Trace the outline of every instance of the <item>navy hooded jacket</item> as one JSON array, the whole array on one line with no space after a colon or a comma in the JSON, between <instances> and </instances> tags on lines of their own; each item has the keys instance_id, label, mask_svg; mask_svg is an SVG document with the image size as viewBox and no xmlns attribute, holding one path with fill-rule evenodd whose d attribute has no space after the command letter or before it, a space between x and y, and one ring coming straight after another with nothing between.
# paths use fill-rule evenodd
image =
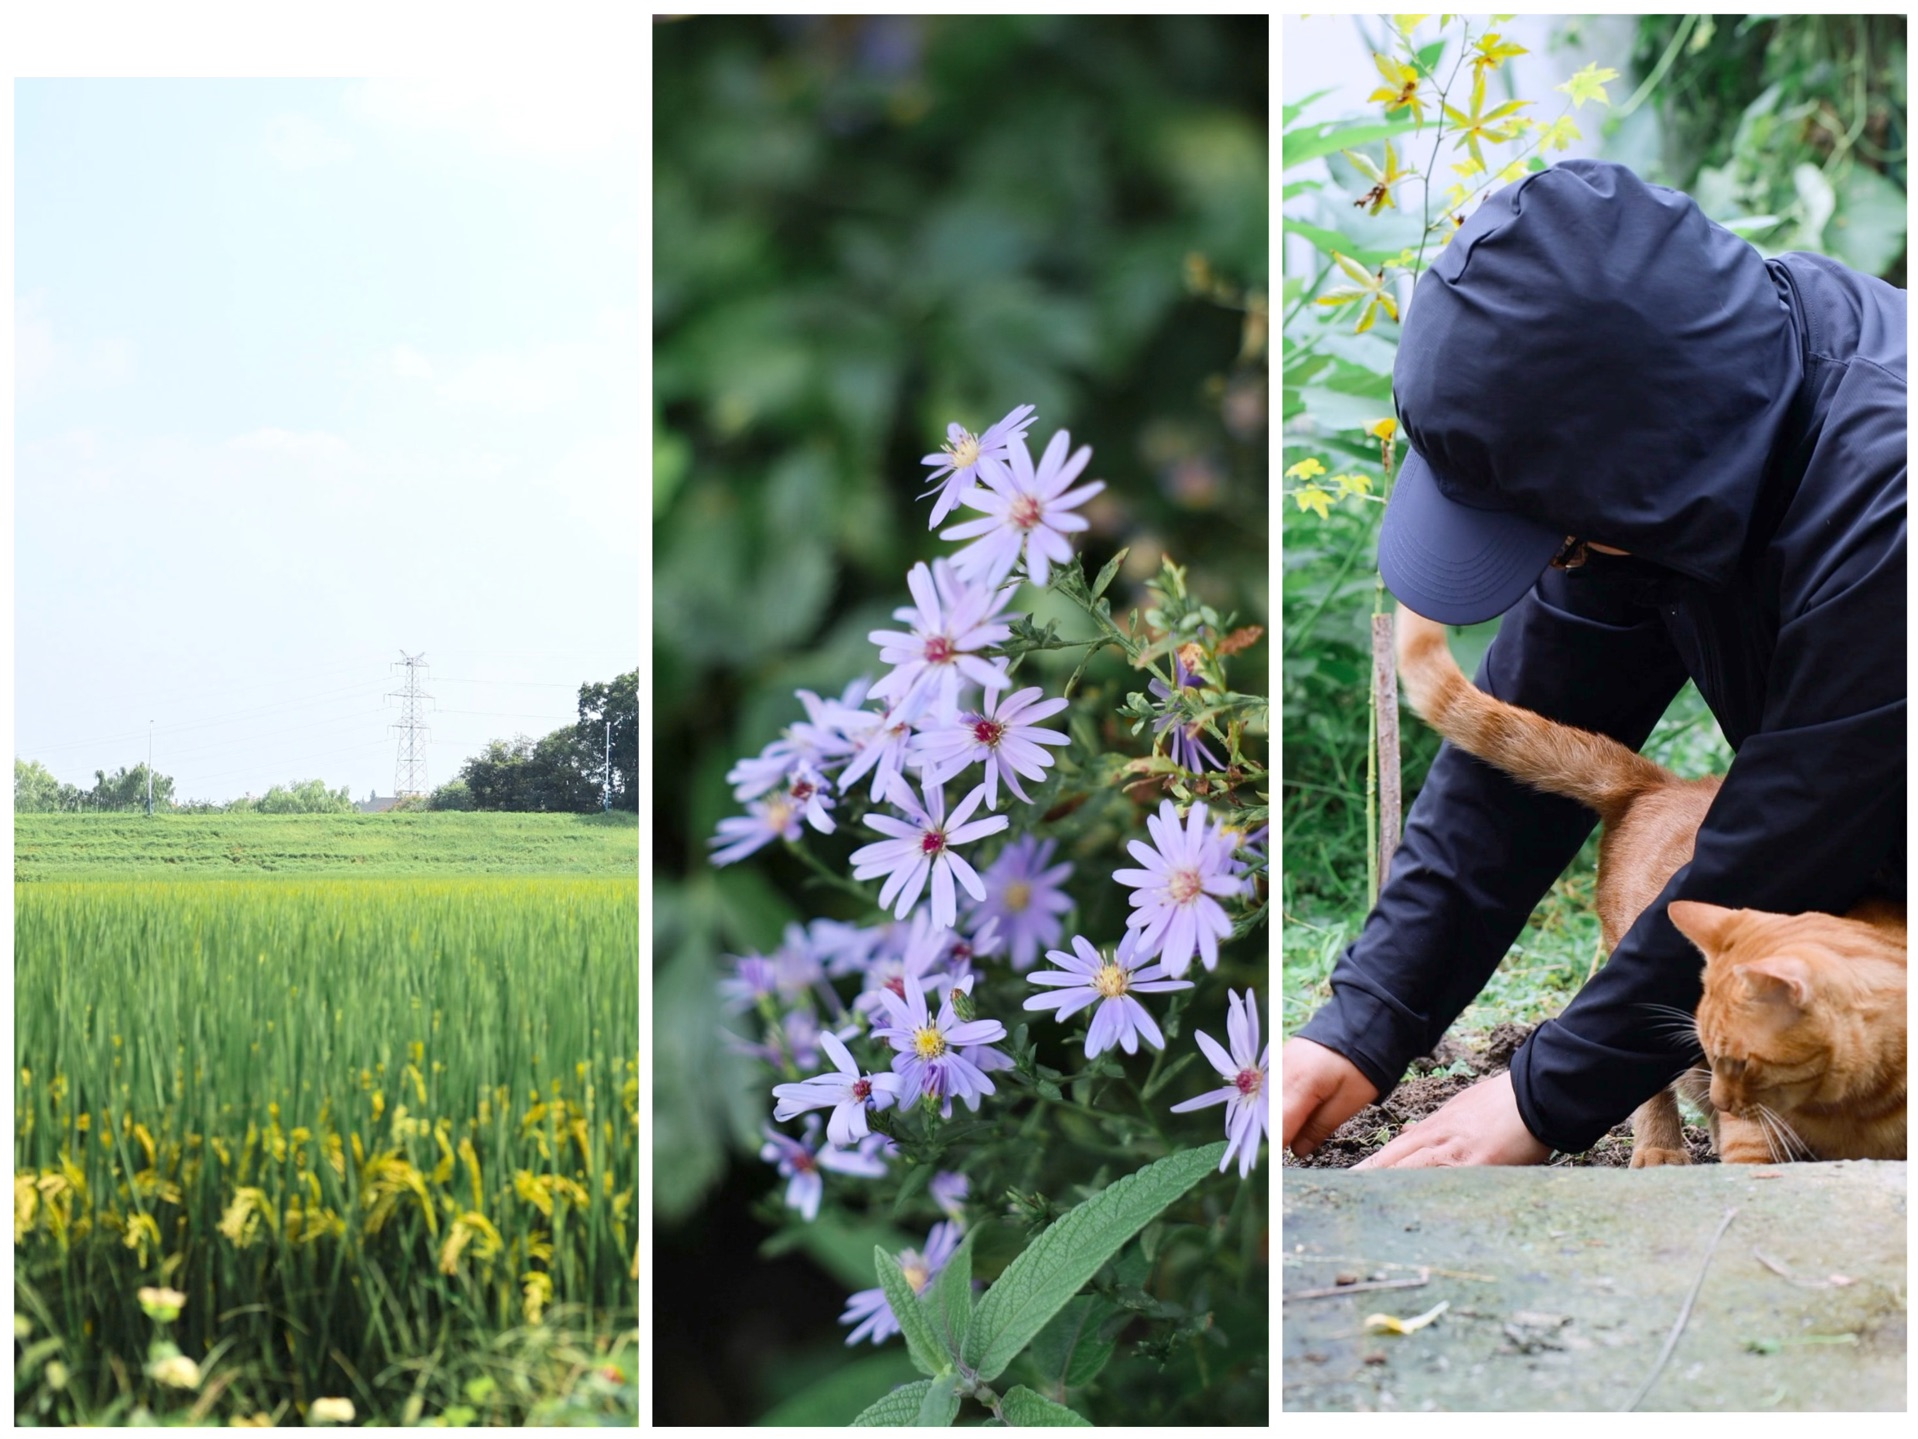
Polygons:
<instances>
[{"instance_id":1,"label":"navy hooded jacket","mask_svg":"<svg viewBox=\"0 0 1918 1439\"><path fill-rule=\"evenodd\" d=\"M1475 681L1486 692L1549 717L1640 746L1687 677L1695 681L1736 755L1686 865L1561 1016L1540 1026L1511 1062L1518 1109L1530 1132L1557 1151L1581 1152L1697 1058L1660 1018L1660 1006L1692 1012L1700 999L1701 958L1664 914L1674 897L1777 912L1844 912L1874 889L1903 895L1905 858L1905 670L1906 294L1822 257L1794 253L1770 260L1703 216L1691 199L1600 161L1566 161L1494 195L1456 236L1416 289L1394 378L1403 435L1434 469L1487 503L1632 554L1545 575L1505 617ZM1348 1057L1385 1094L1481 990L1539 900L1595 827L1594 815L1570 800L1538 794L1446 744L1418 796L1377 906L1331 975L1332 999L1299 1033Z\"/></svg>"}]
</instances>

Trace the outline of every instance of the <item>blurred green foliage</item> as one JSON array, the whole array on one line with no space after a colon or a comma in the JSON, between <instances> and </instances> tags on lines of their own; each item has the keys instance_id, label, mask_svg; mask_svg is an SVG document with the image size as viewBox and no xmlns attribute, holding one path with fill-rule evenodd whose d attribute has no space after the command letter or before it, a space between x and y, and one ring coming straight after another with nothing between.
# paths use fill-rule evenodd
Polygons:
<instances>
[{"instance_id":1,"label":"blurred green foliage","mask_svg":"<svg viewBox=\"0 0 1918 1439\"><path fill-rule=\"evenodd\" d=\"M1650 15L1639 18L1634 63L1640 77L1657 79L1652 93L1660 120L1661 152L1668 181L1690 192L1713 219L1774 216L1774 223L1741 230L1768 253L1792 249L1823 251L1855 268L1904 285L1906 233L1907 100L1905 15L1807 15Z\"/></svg>"},{"instance_id":2,"label":"blurred green foliage","mask_svg":"<svg viewBox=\"0 0 1918 1439\"><path fill-rule=\"evenodd\" d=\"M1266 439L1267 23L1264 17L993 17L692 18L655 26L655 398L654 681L656 940L656 1210L664 1223L687 1213L726 1172L728 1143L756 1148L767 1102L717 1044L719 957L775 943L783 924L830 907L786 855L715 873L703 858L718 819L737 810L722 775L801 715L794 688L831 692L880 667L866 634L903 602L909 564L953 549L927 532L920 457L939 448L950 420L978 431L1021 402L1038 405L1034 453L1058 427L1095 448L1090 475L1107 480L1082 548L1089 570L1130 545L1113 609L1138 605L1163 553L1189 566L1195 592L1252 623L1269 616ZM1263 645L1238 658L1234 688L1265 692Z\"/></svg>"}]
</instances>

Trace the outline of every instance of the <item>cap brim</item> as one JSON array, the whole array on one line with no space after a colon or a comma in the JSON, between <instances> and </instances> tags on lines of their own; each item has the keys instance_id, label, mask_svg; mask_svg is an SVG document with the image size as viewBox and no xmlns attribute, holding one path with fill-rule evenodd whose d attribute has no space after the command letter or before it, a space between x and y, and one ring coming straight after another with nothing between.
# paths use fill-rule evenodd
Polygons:
<instances>
[{"instance_id":1,"label":"cap brim","mask_svg":"<svg viewBox=\"0 0 1918 1439\"><path fill-rule=\"evenodd\" d=\"M1444 496L1427 462L1408 449L1382 521L1378 551L1379 568L1388 590L1411 610L1437 622L1457 625L1476 624L1502 614L1525 596L1564 542L1564 535L1537 522L1508 512L1474 509Z\"/></svg>"}]
</instances>

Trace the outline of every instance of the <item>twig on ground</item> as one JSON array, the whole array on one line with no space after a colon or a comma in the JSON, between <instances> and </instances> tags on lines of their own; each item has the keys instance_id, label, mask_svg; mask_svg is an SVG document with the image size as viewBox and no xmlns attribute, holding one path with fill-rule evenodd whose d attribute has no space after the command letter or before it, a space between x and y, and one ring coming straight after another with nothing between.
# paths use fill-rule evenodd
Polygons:
<instances>
[{"instance_id":1,"label":"twig on ground","mask_svg":"<svg viewBox=\"0 0 1918 1439\"><path fill-rule=\"evenodd\" d=\"M1721 1238L1738 1211L1733 1207L1726 1211L1708 1247L1698 1274L1675 1322L1650 1372L1638 1390L1620 1412L1632 1412L1646 1396L1657 1381L1690 1317L1696 1299L1701 1290L1713 1256Z\"/></svg>"},{"instance_id":2,"label":"twig on ground","mask_svg":"<svg viewBox=\"0 0 1918 1439\"><path fill-rule=\"evenodd\" d=\"M1415 1279L1380 1281L1367 1281L1283 1294L1283 1302L1323 1298L1368 1291L1417 1288L1429 1284L1430 1270L1421 1269L1419 1277Z\"/></svg>"}]
</instances>

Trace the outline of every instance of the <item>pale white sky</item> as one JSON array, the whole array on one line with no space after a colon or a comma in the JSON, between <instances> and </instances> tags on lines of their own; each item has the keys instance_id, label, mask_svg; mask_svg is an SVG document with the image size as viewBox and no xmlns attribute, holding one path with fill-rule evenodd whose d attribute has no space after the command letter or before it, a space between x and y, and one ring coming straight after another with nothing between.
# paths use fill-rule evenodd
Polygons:
<instances>
[{"instance_id":1,"label":"pale white sky","mask_svg":"<svg viewBox=\"0 0 1918 1439\"><path fill-rule=\"evenodd\" d=\"M222 799L302 778L391 793L400 650L425 653L434 698L429 781L441 784L489 738L543 733L573 720L577 687L638 665L641 528L641 102L635 88L580 75L560 80L25 80L14 83L14 751L73 783L144 759L153 720L156 764L183 797Z\"/></svg>"}]
</instances>

